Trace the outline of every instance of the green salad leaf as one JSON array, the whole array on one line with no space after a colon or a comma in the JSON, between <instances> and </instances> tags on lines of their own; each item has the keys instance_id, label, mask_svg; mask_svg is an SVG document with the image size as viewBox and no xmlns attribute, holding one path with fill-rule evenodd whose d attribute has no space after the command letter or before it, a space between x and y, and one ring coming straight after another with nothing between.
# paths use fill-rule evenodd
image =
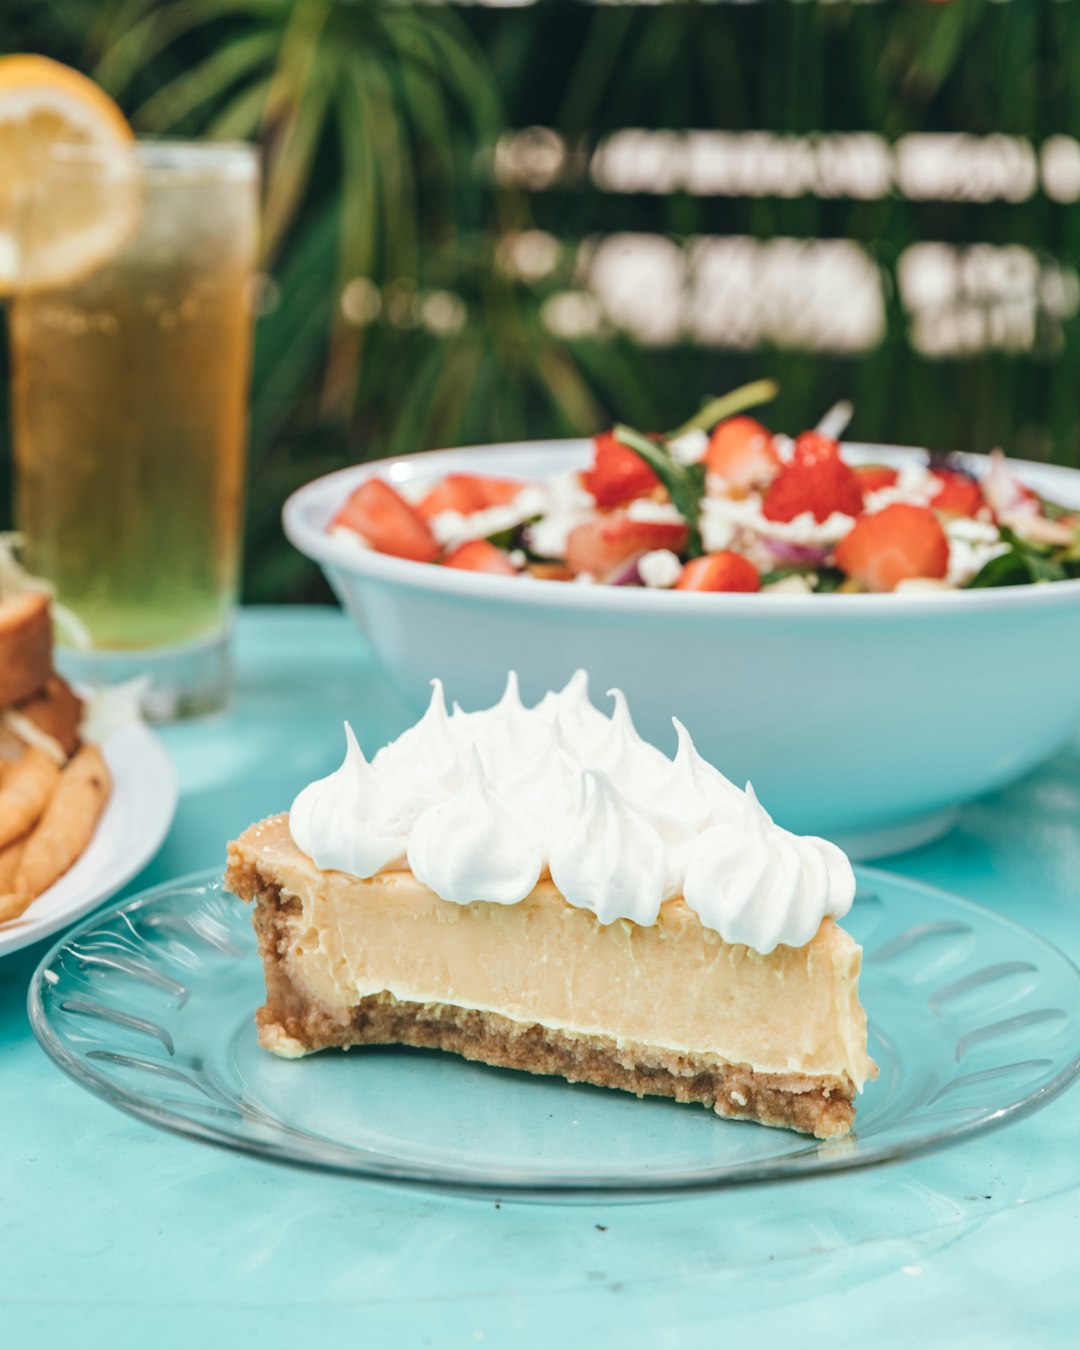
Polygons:
<instances>
[{"instance_id":1,"label":"green salad leaf","mask_svg":"<svg viewBox=\"0 0 1080 1350\"><path fill-rule=\"evenodd\" d=\"M687 552L689 557L701 556L703 550L700 532L701 503L705 494L705 467L703 463L682 464L672 455L665 441L652 441L634 429L623 425L616 425L613 433L617 441L636 453L656 474L688 528Z\"/></svg>"},{"instance_id":2,"label":"green salad leaf","mask_svg":"<svg viewBox=\"0 0 1080 1350\"><path fill-rule=\"evenodd\" d=\"M772 379L763 379L747 384L709 401L692 417L676 429L666 434L664 439L669 441L694 430L709 431L719 422L751 408L772 401L779 392L779 385Z\"/></svg>"},{"instance_id":3,"label":"green salad leaf","mask_svg":"<svg viewBox=\"0 0 1080 1350\"><path fill-rule=\"evenodd\" d=\"M1071 563L1064 555L1070 550L1051 549L1023 539L1010 528L1002 526L1000 530L1002 541L1008 545L1008 550L987 562L965 586L970 589L1023 585L1064 580L1078 573L1072 570Z\"/></svg>"},{"instance_id":4,"label":"green salad leaf","mask_svg":"<svg viewBox=\"0 0 1080 1350\"><path fill-rule=\"evenodd\" d=\"M613 434L618 442L635 452L656 474L688 528L687 557L699 557L704 551L700 531L701 504L705 494L705 463L683 463L672 454L668 442L693 430L708 431L719 422L747 409L772 400L779 391L778 383L767 378L745 385L709 402L695 415L679 427L658 439L650 439L635 429L621 424L615 427Z\"/></svg>"}]
</instances>

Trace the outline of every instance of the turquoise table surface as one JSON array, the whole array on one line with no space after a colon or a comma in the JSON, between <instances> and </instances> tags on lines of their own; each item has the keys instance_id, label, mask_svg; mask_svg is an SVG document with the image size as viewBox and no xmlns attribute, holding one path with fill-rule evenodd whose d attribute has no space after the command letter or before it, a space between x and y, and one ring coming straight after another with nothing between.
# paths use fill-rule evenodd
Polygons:
<instances>
[{"instance_id":1,"label":"turquoise table surface","mask_svg":"<svg viewBox=\"0 0 1080 1350\"><path fill-rule=\"evenodd\" d=\"M863 1173L649 1202L548 1205L473 1199L292 1170L156 1131L92 1097L53 1066L31 1036L25 1013L26 986L48 943L0 961L0 1347L105 1348L362 1346L681 1346L746 1342L956 1346L1080 1344L1080 1089L1015 1125L918 1161ZM368 746L396 734L411 720L347 621L329 610L244 612L238 628L236 695L226 715L164 732L182 785L178 816L161 854L128 891L223 861L225 841L254 819L285 807L298 787L337 763L345 715ZM961 893L1033 927L1080 961L1080 742L1015 787L970 806L948 839L884 865Z\"/></svg>"}]
</instances>

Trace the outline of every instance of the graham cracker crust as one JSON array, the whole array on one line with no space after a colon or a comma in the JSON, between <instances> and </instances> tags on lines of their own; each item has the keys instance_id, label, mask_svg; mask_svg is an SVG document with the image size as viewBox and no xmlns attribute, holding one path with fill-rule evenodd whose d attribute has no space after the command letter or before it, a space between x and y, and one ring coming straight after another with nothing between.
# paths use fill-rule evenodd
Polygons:
<instances>
[{"instance_id":1,"label":"graham cracker crust","mask_svg":"<svg viewBox=\"0 0 1080 1350\"><path fill-rule=\"evenodd\" d=\"M225 882L240 898L255 901L253 921L265 970L267 1001L256 1015L261 1045L279 1054L294 1057L324 1049L393 1044L441 1050L490 1065L628 1091L640 1098L650 1094L707 1106L720 1116L795 1130L827 1140L849 1134L855 1115L852 1084L834 1077L758 1072L746 1064L730 1064L715 1058L549 1028L537 1023L522 1023L495 1013L444 1004L399 1001L387 992L362 998L350 1010L330 1010L310 1000L291 980L286 963L291 939L290 916L300 913L300 904L254 868L231 866Z\"/></svg>"}]
</instances>

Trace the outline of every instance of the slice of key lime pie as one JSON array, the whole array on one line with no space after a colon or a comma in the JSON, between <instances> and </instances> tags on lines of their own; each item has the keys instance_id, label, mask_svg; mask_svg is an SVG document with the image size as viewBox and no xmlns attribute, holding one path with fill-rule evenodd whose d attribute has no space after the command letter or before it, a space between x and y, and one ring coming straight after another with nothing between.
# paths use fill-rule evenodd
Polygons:
<instances>
[{"instance_id":1,"label":"slice of key lime pie","mask_svg":"<svg viewBox=\"0 0 1080 1350\"><path fill-rule=\"evenodd\" d=\"M342 768L301 791L290 812L255 824L230 846L226 884L253 909L268 991L257 1018L262 1046L288 1058L327 1048L391 1043L439 1048L494 1065L706 1105L719 1114L836 1138L853 1126L855 1093L878 1071L866 1051L866 1017L856 994L862 950L836 922L851 906L856 884L848 859L827 840L793 835L774 824L748 785L743 793L700 757L680 723L674 760L639 738L620 692L610 718L591 705L583 672L563 690L526 709L513 675L499 704L482 712L447 711L439 682L422 720L367 762L350 729Z\"/></svg>"}]
</instances>

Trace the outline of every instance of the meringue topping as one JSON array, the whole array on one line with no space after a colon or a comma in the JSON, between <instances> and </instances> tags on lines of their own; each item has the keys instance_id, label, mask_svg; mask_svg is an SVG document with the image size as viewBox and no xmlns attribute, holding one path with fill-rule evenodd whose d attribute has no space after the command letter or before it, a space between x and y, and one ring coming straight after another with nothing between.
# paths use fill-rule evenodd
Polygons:
<instances>
[{"instance_id":1,"label":"meringue topping","mask_svg":"<svg viewBox=\"0 0 1080 1350\"><path fill-rule=\"evenodd\" d=\"M379 800L374 768L367 763L350 725L345 723L346 755L341 767L330 775L307 786L294 801L290 814L290 830L297 845L308 854L320 869L342 871L365 878L390 865L398 865L404 860L407 832L397 821L380 819Z\"/></svg>"},{"instance_id":2,"label":"meringue topping","mask_svg":"<svg viewBox=\"0 0 1080 1350\"><path fill-rule=\"evenodd\" d=\"M824 916L841 917L851 908L856 884L849 860L836 845L817 837L797 836L775 824L748 783L741 813L705 830L690 848L684 880L684 899L707 927L716 930L726 943L748 945L766 956L779 945L803 946L813 938Z\"/></svg>"},{"instance_id":3,"label":"meringue topping","mask_svg":"<svg viewBox=\"0 0 1080 1350\"><path fill-rule=\"evenodd\" d=\"M407 853L409 865L416 878L444 899L464 904L480 900L498 904L516 904L532 891L541 875L543 856L540 839L526 813L494 791L484 771L478 749L473 747L464 790L422 812L410 834Z\"/></svg>"},{"instance_id":4,"label":"meringue topping","mask_svg":"<svg viewBox=\"0 0 1080 1350\"><path fill-rule=\"evenodd\" d=\"M654 923L662 904L679 896L722 940L768 953L778 945L803 946L814 936L824 917L846 914L855 892L854 874L845 855L827 840L793 835L772 820L748 784L744 793L699 754L686 727L673 718L679 746L673 760L639 737L621 691L611 691L615 709L607 717L589 701L587 675L579 670L561 691L549 693L532 709L524 705L513 673L499 702L484 711L448 713L441 684L434 680L431 704L417 724L367 762L348 726L344 764L334 773L302 790L293 805L289 826L296 844L323 870L339 870L363 878L408 864L418 879L446 901L515 904L531 892L546 867L569 905L591 911L603 925L621 919L645 926Z\"/></svg>"},{"instance_id":5,"label":"meringue topping","mask_svg":"<svg viewBox=\"0 0 1080 1350\"><path fill-rule=\"evenodd\" d=\"M592 911L604 925L623 917L644 926L654 923L665 895L668 866L665 847L656 829L621 796L605 773L587 769L582 776L582 792L579 812L565 833L555 835L550 854L551 879L569 904Z\"/></svg>"}]
</instances>

